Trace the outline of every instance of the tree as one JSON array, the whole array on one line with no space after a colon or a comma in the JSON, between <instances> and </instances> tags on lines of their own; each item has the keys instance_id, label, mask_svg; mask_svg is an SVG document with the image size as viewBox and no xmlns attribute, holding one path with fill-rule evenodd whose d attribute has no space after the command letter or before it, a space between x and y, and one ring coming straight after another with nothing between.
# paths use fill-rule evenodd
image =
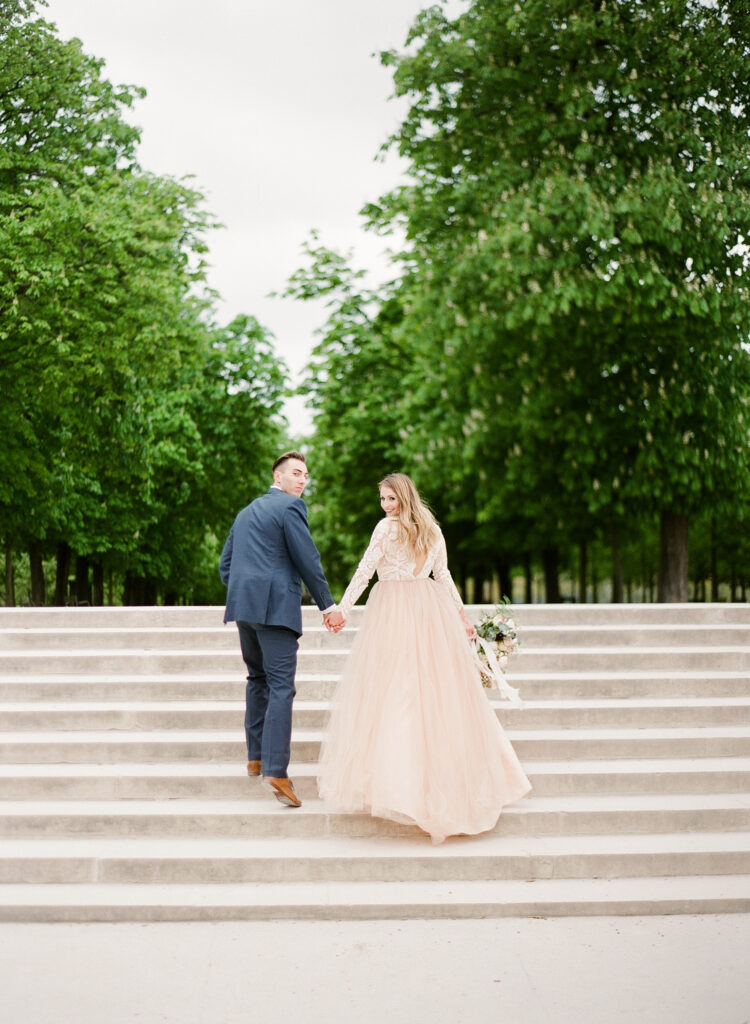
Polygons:
<instances>
[{"instance_id":1,"label":"tree","mask_svg":"<svg viewBox=\"0 0 750 1024\"><path fill-rule=\"evenodd\" d=\"M331 312L320 334L302 391L312 399L315 431L311 447L310 516L329 580L335 585L345 584L362 553L378 516L378 482L400 466L400 443L404 427L401 411L403 381L412 357L407 345L395 339L395 331L404 314L399 293L391 288L372 290L363 286L364 271L351 269L348 258L318 244L315 234L304 250L310 264L294 273L284 294L303 300L324 299Z\"/></svg>"},{"instance_id":2,"label":"tree","mask_svg":"<svg viewBox=\"0 0 750 1024\"><path fill-rule=\"evenodd\" d=\"M288 374L285 367L275 354L271 335L253 316L239 315L227 327L212 327L175 394L173 414L190 418L190 435L195 437L196 459L175 448L175 442L186 434L179 424L164 437L161 448L163 467L156 477L160 517L143 543L151 550L170 552L169 570L157 576L164 594L195 599L202 594L214 604L223 600L225 594L216 570L221 547L238 510L267 486L273 461L284 442L287 426L280 413ZM162 399L158 408L170 408Z\"/></svg>"},{"instance_id":3,"label":"tree","mask_svg":"<svg viewBox=\"0 0 750 1024\"><path fill-rule=\"evenodd\" d=\"M473 0L463 14L451 22L437 6L421 13L408 40L412 53L383 55L394 74L397 94L410 96L411 109L392 141L410 164L410 182L366 208L371 225L382 231L403 223L408 241L404 259L421 301L411 306L400 329L416 340L415 384L423 382L426 365L439 377L411 403L412 451L435 441L436 415L424 399L459 382L465 392L462 430L449 429L456 458L478 475L479 519L491 520L508 505L531 507L545 534L556 518L584 532L595 518L615 531L654 512L661 520L660 600L687 599L687 520L710 501L720 511L741 507L748 495L748 300L744 239L750 237L750 171L746 157L750 112L744 91L750 72L750 13L745 4L725 2L709 8L698 0L647 0L639 4L598 0Z\"/></svg>"},{"instance_id":4,"label":"tree","mask_svg":"<svg viewBox=\"0 0 750 1024\"><path fill-rule=\"evenodd\" d=\"M60 363L70 343L58 333L55 311L59 291L64 290L65 264L75 233L69 230L69 218L80 219L85 201L76 192L91 185L102 172L132 166L137 132L120 117L120 110L132 103L139 90L116 89L99 77L100 64L85 56L76 42L62 43L44 21L31 19L37 4L9 1L3 5L0 23L0 384L4 398L0 412L0 428L6 443L0 466L0 499L8 560L14 543L32 531L32 560L38 572L40 553L37 541L45 536L44 498L51 488L53 469L50 459L56 412L66 399L59 394L62 378Z\"/></svg>"},{"instance_id":5,"label":"tree","mask_svg":"<svg viewBox=\"0 0 750 1024\"><path fill-rule=\"evenodd\" d=\"M285 439L287 426L281 415L288 373L286 366L275 354L272 334L251 315L237 315L227 326L212 330L209 348L201 365L200 389L196 391L195 416L210 462L207 467L206 490L201 499L203 513L213 529L227 533L235 515L243 502L267 487L273 461Z\"/></svg>"},{"instance_id":6,"label":"tree","mask_svg":"<svg viewBox=\"0 0 750 1024\"><path fill-rule=\"evenodd\" d=\"M6 580L12 584L12 548L16 543L30 550L33 601L45 601L42 556L58 551L56 601L66 601L69 573L75 557L77 601L91 600L91 571L96 599L101 600L105 567L126 579L126 599L154 600L158 590L184 594L204 569L195 565L228 515L227 471L239 467L253 479L284 426L278 416L284 369L273 354L265 331L251 318L239 318L225 330L214 325L213 296L205 288L205 230L214 224L199 193L184 182L148 174L136 162L137 131L124 118L141 89L112 85L101 77L102 62L85 55L77 41L61 41L50 24L32 17L37 5L18 1L4 5L0 25L0 389L0 430L6 443L0 461L0 511L6 546Z\"/></svg>"}]
</instances>

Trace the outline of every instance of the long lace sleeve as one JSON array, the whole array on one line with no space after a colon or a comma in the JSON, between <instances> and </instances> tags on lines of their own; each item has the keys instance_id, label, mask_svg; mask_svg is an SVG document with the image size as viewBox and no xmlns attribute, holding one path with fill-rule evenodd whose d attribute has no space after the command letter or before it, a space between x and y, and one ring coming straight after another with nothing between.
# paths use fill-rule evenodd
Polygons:
<instances>
[{"instance_id":1,"label":"long lace sleeve","mask_svg":"<svg viewBox=\"0 0 750 1024\"><path fill-rule=\"evenodd\" d=\"M453 580L447 564L447 551L444 538L441 532L436 545L435 559L432 570L432 574L436 581L446 587L450 596L460 613L464 613L464 606L460 595Z\"/></svg>"},{"instance_id":2,"label":"long lace sleeve","mask_svg":"<svg viewBox=\"0 0 750 1024\"><path fill-rule=\"evenodd\" d=\"M338 606L345 619L372 577L384 555L388 532L388 520L383 519L378 522L374 530L369 544Z\"/></svg>"}]
</instances>

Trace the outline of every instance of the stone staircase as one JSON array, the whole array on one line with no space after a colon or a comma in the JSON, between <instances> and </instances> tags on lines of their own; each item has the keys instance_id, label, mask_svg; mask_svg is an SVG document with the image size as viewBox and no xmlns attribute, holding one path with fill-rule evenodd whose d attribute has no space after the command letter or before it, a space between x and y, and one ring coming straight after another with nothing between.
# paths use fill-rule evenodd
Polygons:
<instances>
[{"instance_id":1,"label":"stone staircase","mask_svg":"<svg viewBox=\"0 0 750 1024\"><path fill-rule=\"evenodd\" d=\"M316 798L316 763L333 687L362 612L356 609L346 630L334 636L321 629L319 613L305 609L306 631L300 647L291 772L304 806L286 810L245 773L243 721L244 675L235 626L223 626L220 608L4 609L0 620L0 921L220 920L262 918L394 918L709 913L750 910L750 605L721 605L517 606L523 646L510 675L526 702L519 710L491 698L535 788L528 798L505 810L494 833L433 845L418 830L371 818L330 813Z\"/></svg>"}]
</instances>

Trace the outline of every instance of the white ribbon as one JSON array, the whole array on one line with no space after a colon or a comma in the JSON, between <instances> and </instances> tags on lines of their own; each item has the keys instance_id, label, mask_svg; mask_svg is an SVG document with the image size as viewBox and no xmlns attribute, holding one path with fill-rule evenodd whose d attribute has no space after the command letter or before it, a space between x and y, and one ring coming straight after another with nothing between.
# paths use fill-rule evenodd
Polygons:
<instances>
[{"instance_id":1,"label":"white ribbon","mask_svg":"<svg viewBox=\"0 0 750 1024\"><path fill-rule=\"evenodd\" d=\"M474 645L472 649L476 663L483 675L489 675L491 682L491 689L495 689L515 706L522 707L523 703L518 690L511 687L507 682L503 672L497 660L492 646L477 634L475 638L476 642L484 653L487 659L488 664L483 666Z\"/></svg>"}]
</instances>

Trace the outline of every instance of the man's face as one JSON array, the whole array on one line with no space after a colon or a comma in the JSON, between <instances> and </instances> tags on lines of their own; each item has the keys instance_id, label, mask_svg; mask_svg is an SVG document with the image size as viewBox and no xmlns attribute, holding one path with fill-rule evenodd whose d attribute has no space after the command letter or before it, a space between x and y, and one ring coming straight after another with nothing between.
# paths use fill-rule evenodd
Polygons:
<instances>
[{"instance_id":1,"label":"man's face","mask_svg":"<svg viewBox=\"0 0 750 1024\"><path fill-rule=\"evenodd\" d=\"M289 459L274 471L274 483L284 491L289 494L297 497L301 496L308 482L308 473L305 463L298 459Z\"/></svg>"}]
</instances>

